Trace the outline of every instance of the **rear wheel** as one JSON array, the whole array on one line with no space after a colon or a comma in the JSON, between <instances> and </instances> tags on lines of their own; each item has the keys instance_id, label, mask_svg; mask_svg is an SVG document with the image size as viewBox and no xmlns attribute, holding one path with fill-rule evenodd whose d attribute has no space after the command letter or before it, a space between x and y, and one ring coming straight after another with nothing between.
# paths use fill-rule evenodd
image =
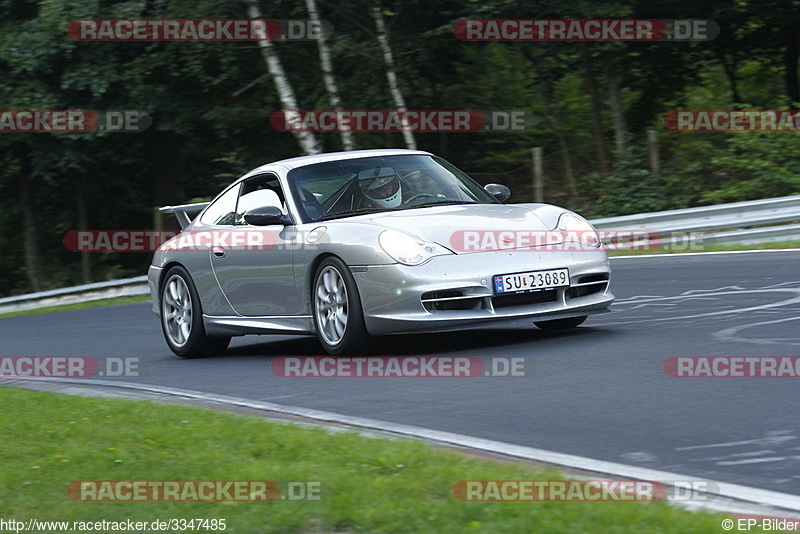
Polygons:
<instances>
[{"instance_id":1,"label":"rear wheel","mask_svg":"<svg viewBox=\"0 0 800 534\"><path fill-rule=\"evenodd\" d=\"M329 257L322 261L315 274L311 297L314 323L318 339L327 352L334 355L361 353L366 349L371 339L366 329L358 291L350 270L343 261L335 257Z\"/></svg>"},{"instance_id":2,"label":"rear wheel","mask_svg":"<svg viewBox=\"0 0 800 534\"><path fill-rule=\"evenodd\" d=\"M231 337L210 337L206 335L202 320L202 310L198 294L193 282L185 268L176 265L168 271L164 278L161 290L161 324L165 339L170 349L178 356L185 358L190 358L223 353L227 348L230 342Z\"/></svg>"},{"instance_id":3,"label":"rear wheel","mask_svg":"<svg viewBox=\"0 0 800 534\"><path fill-rule=\"evenodd\" d=\"M539 328L546 331L554 331L577 327L585 321L589 316L579 316L581 317L576 317L561 319L533 322Z\"/></svg>"}]
</instances>

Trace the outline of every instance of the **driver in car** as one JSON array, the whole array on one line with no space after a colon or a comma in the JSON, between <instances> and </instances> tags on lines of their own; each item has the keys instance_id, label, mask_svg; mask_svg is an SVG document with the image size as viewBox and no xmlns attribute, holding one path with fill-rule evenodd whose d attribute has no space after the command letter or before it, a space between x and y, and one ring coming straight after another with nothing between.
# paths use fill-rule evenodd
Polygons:
<instances>
[{"instance_id":1,"label":"driver in car","mask_svg":"<svg viewBox=\"0 0 800 534\"><path fill-rule=\"evenodd\" d=\"M376 167L358 173L358 188L362 196L358 203L360 208L364 208L364 201L371 207L382 209L393 209L419 199L441 199L447 196L441 192L433 193L438 189L436 180L420 170L414 170L402 175L389 167Z\"/></svg>"},{"instance_id":2,"label":"driver in car","mask_svg":"<svg viewBox=\"0 0 800 534\"><path fill-rule=\"evenodd\" d=\"M378 207L383 208L395 208L401 205L403 201L403 189L400 178L392 171L390 175L385 175L372 178L361 179L359 182L362 191L366 198Z\"/></svg>"}]
</instances>

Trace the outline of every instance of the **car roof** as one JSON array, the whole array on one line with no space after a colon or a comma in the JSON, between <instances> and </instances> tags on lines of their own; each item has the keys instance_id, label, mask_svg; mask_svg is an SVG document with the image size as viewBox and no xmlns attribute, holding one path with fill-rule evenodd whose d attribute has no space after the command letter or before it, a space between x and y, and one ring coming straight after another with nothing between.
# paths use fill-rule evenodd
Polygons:
<instances>
[{"instance_id":1,"label":"car roof","mask_svg":"<svg viewBox=\"0 0 800 534\"><path fill-rule=\"evenodd\" d=\"M289 170L300 167L312 164L361 158L367 157L405 155L433 155L428 152L419 150L401 149L370 149L368 150L360 150L326 153L297 157L281 160L263 165L247 173L248 176L273 169L276 166L281 166Z\"/></svg>"}]
</instances>

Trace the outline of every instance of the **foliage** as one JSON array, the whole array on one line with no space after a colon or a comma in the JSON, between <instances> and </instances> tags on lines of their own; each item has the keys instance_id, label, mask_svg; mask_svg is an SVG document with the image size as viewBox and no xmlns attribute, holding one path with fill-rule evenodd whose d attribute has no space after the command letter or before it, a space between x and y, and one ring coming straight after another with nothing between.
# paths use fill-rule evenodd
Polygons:
<instances>
[{"instance_id":1,"label":"foliage","mask_svg":"<svg viewBox=\"0 0 800 534\"><path fill-rule=\"evenodd\" d=\"M712 203L746 200L800 194L800 145L794 135L783 133L755 133L747 135L734 134L727 141L727 151L712 157L712 164L717 166L716 175L720 177L722 182L717 188L704 194L702 200Z\"/></svg>"},{"instance_id":2,"label":"foliage","mask_svg":"<svg viewBox=\"0 0 800 534\"><path fill-rule=\"evenodd\" d=\"M798 2L737 0L594 1L582 0L382 0L401 89L410 109L465 109L533 112L537 123L524 131L505 133L419 133L419 147L441 155L482 181L507 180L515 189L514 201L531 201L531 148L544 147L546 199L594 215L611 215L798 193L799 148L794 134L687 134L666 132L661 119L670 109L791 109L795 50ZM255 42L76 42L64 30L70 20L109 18L243 18L248 13L245 2L135 0L66 2L59 0L1 0L0 9L0 109L142 110L154 119L145 133L0 134L0 244L0 295L30 291L33 276L22 259L38 252L48 287L143 273L150 258L142 254L93 254L86 264L60 244L65 233L85 222L89 229L136 229L153 227L153 206L211 197L243 172L269 161L300 154L292 135L272 129L268 120L282 106ZM461 42L451 33L454 21L465 18L569 18L708 18L719 22L721 34L711 42ZM375 0L318 0L321 16L335 27L329 43L341 98L346 109L391 109L392 102L370 12ZM328 108L314 41L287 41L274 43L302 109ZM258 0L265 17L307 19L304 2ZM360 132L355 135L358 148L402 147L401 134ZM645 135L648 129L659 131L661 173L650 173ZM609 105L608 65L616 71L622 118ZM624 119L627 151L615 153L615 119ZM342 149L336 132L318 135L326 152ZM611 153L611 168L605 173L598 163L598 141ZM567 169L572 168L578 194L564 190ZM32 196L23 202L21 177L27 173ZM35 213L39 228L25 228L24 214ZM39 240L35 251L23 243L33 234ZM595 80L597 94L591 99L588 76Z\"/></svg>"},{"instance_id":3,"label":"foliage","mask_svg":"<svg viewBox=\"0 0 800 534\"><path fill-rule=\"evenodd\" d=\"M646 155L640 147L631 147L627 154L618 161L610 175L605 177L596 172L588 175L586 179L597 198L585 215L594 217L629 214L665 210L671 206L668 183L665 177L652 173L647 167Z\"/></svg>"}]
</instances>

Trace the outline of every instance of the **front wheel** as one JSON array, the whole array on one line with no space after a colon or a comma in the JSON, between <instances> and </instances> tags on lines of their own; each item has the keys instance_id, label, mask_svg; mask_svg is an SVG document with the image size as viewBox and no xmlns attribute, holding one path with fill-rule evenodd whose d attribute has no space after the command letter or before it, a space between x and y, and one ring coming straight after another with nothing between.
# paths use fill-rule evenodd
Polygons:
<instances>
[{"instance_id":1,"label":"front wheel","mask_svg":"<svg viewBox=\"0 0 800 534\"><path fill-rule=\"evenodd\" d=\"M312 297L313 319L318 339L325 350L331 355L358 354L365 350L371 339L366 329L358 291L350 270L343 261L335 257L329 257L322 261L315 274Z\"/></svg>"},{"instance_id":2,"label":"front wheel","mask_svg":"<svg viewBox=\"0 0 800 534\"><path fill-rule=\"evenodd\" d=\"M539 328L546 331L553 331L567 329L576 327L583 323L589 316L581 316L579 317L573 317L569 318L534 322L535 325Z\"/></svg>"},{"instance_id":3,"label":"front wheel","mask_svg":"<svg viewBox=\"0 0 800 534\"><path fill-rule=\"evenodd\" d=\"M165 339L170 349L179 357L190 358L223 353L227 348L230 342L231 337L210 337L206 335L202 320L202 310L198 294L190 275L183 267L175 266L169 270L164 278L161 290L161 324Z\"/></svg>"}]
</instances>

